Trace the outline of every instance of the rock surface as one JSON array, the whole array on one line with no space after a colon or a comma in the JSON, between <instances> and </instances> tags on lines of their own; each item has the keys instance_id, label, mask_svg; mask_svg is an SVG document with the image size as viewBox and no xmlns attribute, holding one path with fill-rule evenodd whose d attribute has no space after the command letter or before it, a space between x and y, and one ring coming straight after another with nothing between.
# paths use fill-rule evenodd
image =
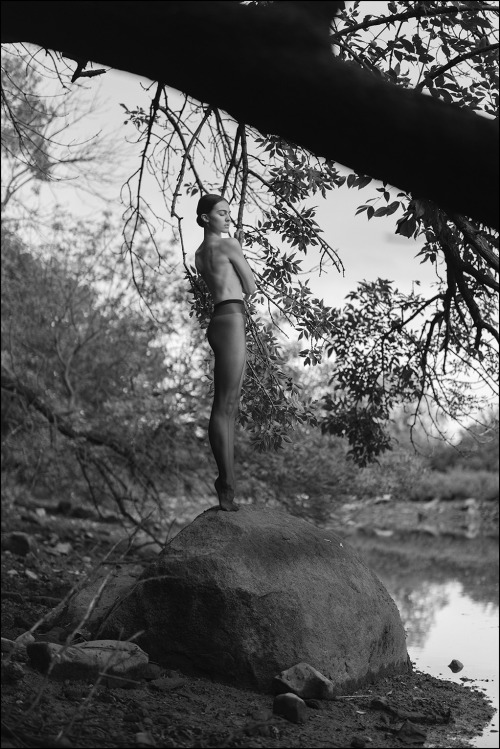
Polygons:
<instances>
[{"instance_id":1,"label":"rock surface","mask_svg":"<svg viewBox=\"0 0 500 749\"><path fill-rule=\"evenodd\" d=\"M132 593L128 593L121 604L114 607L97 636L123 639L143 629L144 635L137 640L153 661L191 673L203 674L220 681L271 692L273 677L297 663L306 661L331 681L337 694L346 693L384 673L408 671L411 667L406 650L404 629L397 608L382 584L341 537L277 510L242 507L237 514L210 510L199 516L176 536L144 572Z\"/></svg>"},{"instance_id":2,"label":"rock surface","mask_svg":"<svg viewBox=\"0 0 500 749\"><path fill-rule=\"evenodd\" d=\"M104 618L118 601L123 599L131 590L143 571L144 567L137 564L122 564L110 569L100 570L94 576L91 581L76 594L69 599L59 620L72 627L79 627L84 620L86 626L92 631L97 628Z\"/></svg>"},{"instance_id":3,"label":"rock surface","mask_svg":"<svg viewBox=\"0 0 500 749\"><path fill-rule=\"evenodd\" d=\"M273 679L273 692L276 694L289 693L293 693L305 700L310 699L333 699L335 695L335 689L333 683L327 679L316 669L306 663L300 663L282 672Z\"/></svg>"},{"instance_id":4,"label":"rock surface","mask_svg":"<svg viewBox=\"0 0 500 749\"><path fill-rule=\"evenodd\" d=\"M98 640L76 645L64 646L56 643L36 642L28 645L27 650L32 666L43 673L48 673L55 679L67 679L94 680L101 674L107 677L108 685L121 686L127 681L142 675L144 668L148 663L148 656L137 644L129 642Z\"/></svg>"},{"instance_id":5,"label":"rock surface","mask_svg":"<svg viewBox=\"0 0 500 749\"><path fill-rule=\"evenodd\" d=\"M286 693L275 696L273 707L273 713L281 716L293 723L301 723L305 722L307 713L306 705L304 701L296 695L292 693Z\"/></svg>"}]
</instances>

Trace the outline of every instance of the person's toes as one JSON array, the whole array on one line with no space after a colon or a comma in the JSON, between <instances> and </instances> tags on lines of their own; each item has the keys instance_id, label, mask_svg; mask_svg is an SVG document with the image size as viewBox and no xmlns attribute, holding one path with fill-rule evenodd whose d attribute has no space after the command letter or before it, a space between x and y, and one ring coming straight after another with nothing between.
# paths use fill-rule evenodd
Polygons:
<instances>
[{"instance_id":1,"label":"person's toes","mask_svg":"<svg viewBox=\"0 0 500 749\"><path fill-rule=\"evenodd\" d=\"M220 504L221 510L228 511L232 511L234 512L240 510L239 506L232 501L227 502L221 501Z\"/></svg>"}]
</instances>

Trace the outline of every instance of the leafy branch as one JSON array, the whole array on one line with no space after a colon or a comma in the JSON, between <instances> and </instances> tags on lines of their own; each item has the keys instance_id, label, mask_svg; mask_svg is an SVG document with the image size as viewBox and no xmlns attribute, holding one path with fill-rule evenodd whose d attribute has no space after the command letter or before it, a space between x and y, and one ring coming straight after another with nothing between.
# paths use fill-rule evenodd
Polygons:
<instances>
[{"instance_id":1,"label":"leafy branch","mask_svg":"<svg viewBox=\"0 0 500 749\"><path fill-rule=\"evenodd\" d=\"M450 60L445 64L432 71L426 76L422 80L415 88L416 91L420 91L438 77L459 63L468 59L496 50L500 49L500 43L483 46L480 46L462 54L458 55Z\"/></svg>"}]
</instances>

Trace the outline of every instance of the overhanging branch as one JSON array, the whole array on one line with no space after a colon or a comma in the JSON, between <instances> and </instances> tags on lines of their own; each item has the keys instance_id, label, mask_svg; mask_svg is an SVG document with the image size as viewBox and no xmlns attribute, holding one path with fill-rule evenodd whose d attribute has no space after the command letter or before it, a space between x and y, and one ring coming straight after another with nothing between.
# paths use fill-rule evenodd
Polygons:
<instances>
[{"instance_id":1,"label":"overhanging branch","mask_svg":"<svg viewBox=\"0 0 500 749\"><path fill-rule=\"evenodd\" d=\"M307 10L308 3L275 3L263 7L219 0L168 2L159 3L152 0L113 2L109 0L74 0L71 4L42 0L8 0L2 4L2 42L30 42L47 49L64 50L72 56L161 81L230 114L234 119L266 133L273 133L326 158L435 202L446 210L470 216L491 226L498 227L498 123L460 108L386 82L335 58L331 52L331 40Z\"/></svg>"}]
</instances>

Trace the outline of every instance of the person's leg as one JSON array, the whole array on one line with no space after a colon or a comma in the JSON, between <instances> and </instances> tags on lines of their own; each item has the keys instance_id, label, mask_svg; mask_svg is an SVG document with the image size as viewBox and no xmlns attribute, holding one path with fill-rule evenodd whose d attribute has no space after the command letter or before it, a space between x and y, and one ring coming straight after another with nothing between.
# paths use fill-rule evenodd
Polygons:
<instances>
[{"instance_id":1,"label":"person's leg","mask_svg":"<svg viewBox=\"0 0 500 749\"><path fill-rule=\"evenodd\" d=\"M241 306L227 305L215 314L210 323L207 333L209 342L214 352L215 359L214 370L214 398L209 426L209 439L219 473L215 486L222 510L238 510L233 501L234 495L234 425L243 380L246 357L245 334L245 318L241 311Z\"/></svg>"},{"instance_id":2,"label":"person's leg","mask_svg":"<svg viewBox=\"0 0 500 749\"><path fill-rule=\"evenodd\" d=\"M246 341L245 343L244 356L241 368L241 375L237 387L237 396L234 402L234 407L232 417L229 422L229 442L232 447L232 461L234 455L235 433L235 423L239 408L239 405L246 367Z\"/></svg>"}]
</instances>

